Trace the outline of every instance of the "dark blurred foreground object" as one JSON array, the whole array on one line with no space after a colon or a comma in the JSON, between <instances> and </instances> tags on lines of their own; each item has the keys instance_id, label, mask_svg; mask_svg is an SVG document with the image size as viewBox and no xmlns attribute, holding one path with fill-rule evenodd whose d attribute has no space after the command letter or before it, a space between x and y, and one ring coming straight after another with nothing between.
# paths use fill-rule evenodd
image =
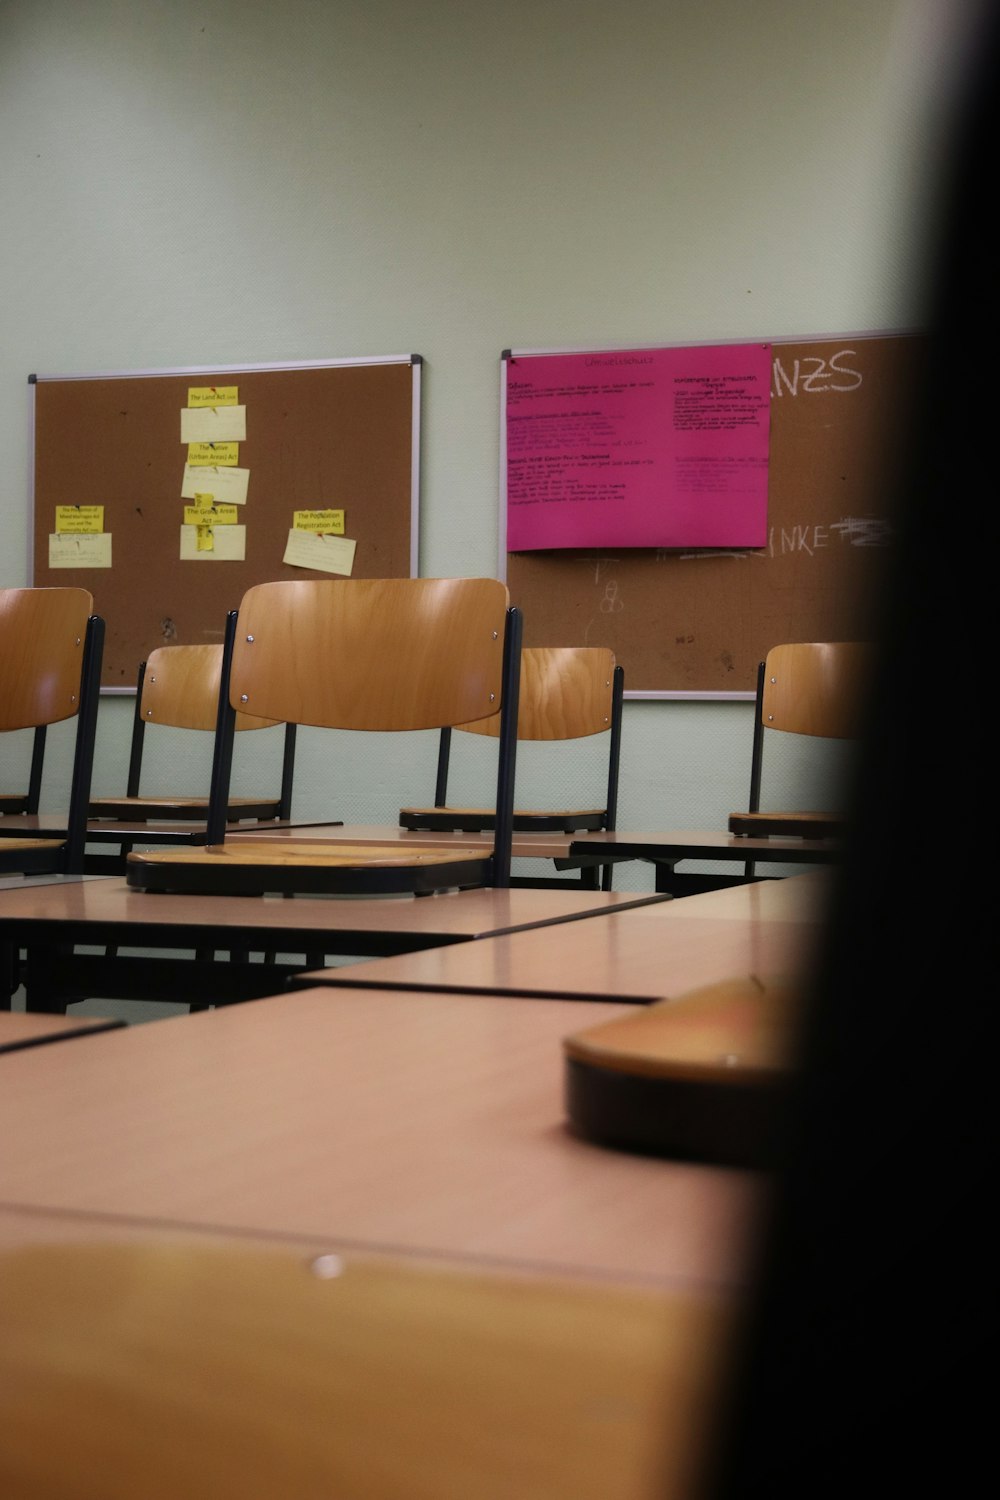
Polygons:
<instances>
[{"instance_id":1,"label":"dark blurred foreground object","mask_svg":"<svg viewBox=\"0 0 1000 1500\"><path fill-rule=\"evenodd\" d=\"M790 1107L776 1204L701 1499L838 1497L973 1494L994 1466L987 1398L995 1267L987 1221L997 1089L988 1023L995 1004L984 938L995 928L987 876L947 842L929 859L926 818L976 827L996 777L995 753L986 758L986 716L995 665L995 559L979 533L995 497L996 382L984 367L997 347L998 270L985 198L996 169L1000 15L994 7L980 26L936 231L927 247L932 358L899 446L896 542L871 633L880 648L852 801L852 824L814 970L797 1088Z\"/></svg>"}]
</instances>

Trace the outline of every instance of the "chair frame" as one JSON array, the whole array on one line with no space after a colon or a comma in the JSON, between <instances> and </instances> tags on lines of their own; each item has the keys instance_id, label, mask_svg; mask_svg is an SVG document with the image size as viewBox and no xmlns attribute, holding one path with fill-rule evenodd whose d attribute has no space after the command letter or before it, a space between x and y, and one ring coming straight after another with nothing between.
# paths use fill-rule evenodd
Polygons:
<instances>
[{"instance_id":1,"label":"chair frame","mask_svg":"<svg viewBox=\"0 0 1000 1500\"><path fill-rule=\"evenodd\" d=\"M47 725L38 725L34 731L27 793L16 793L0 794L0 820L5 817L24 814L32 816L37 815L39 808L46 742ZM0 821L0 836L5 832L2 821Z\"/></svg>"},{"instance_id":2,"label":"chair frame","mask_svg":"<svg viewBox=\"0 0 1000 1500\"><path fill-rule=\"evenodd\" d=\"M340 848L317 853L306 863L269 864L265 870L250 863L193 860L186 865L181 859L129 856L127 875L129 885L137 889L183 891L204 894L261 894L264 890L308 894L428 894L453 887L510 886L510 872L522 622L520 610L506 605L500 678L501 693L494 842L492 851L472 858L466 849L450 859L440 845L421 847L416 843L404 854L397 844L389 855L375 846L361 854ZM230 688L224 700L220 698L219 731L216 735L205 851L221 854L224 850L236 714L244 680L232 672L241 610L227 619L223 671ZM350 587L352 581L328 580L335 586ZM317 727L353 727L330 721Z\"/></svg>"}]
</instances>

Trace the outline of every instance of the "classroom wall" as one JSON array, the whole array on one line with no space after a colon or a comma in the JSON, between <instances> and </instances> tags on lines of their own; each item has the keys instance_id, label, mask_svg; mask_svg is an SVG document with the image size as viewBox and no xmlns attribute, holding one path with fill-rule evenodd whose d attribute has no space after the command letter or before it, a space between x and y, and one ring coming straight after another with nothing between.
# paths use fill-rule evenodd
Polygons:
<instances>
[{"instance_id":1,"label":"classroom wall","mask_svg":"<svg viewBox=\"0 0 1000 1500\"><path fill-rule=\"evenodd\" d=\"M1 585L29 583L29 375L414 353L424 356L420 570L429 575L497 573L497 552L499 352L506 347L663 343L919 327L922 255L972 8L940 0L568 0L335 0L0 0L0 269L6 294L0 347ZM619 827L717 826L747 799L751 727L750 703L627 703ZM422 738L405 757L380 745L331 761L313 732L302 735L295 814L358 821L393 819L399 804L431 798L434 746ZM124 789L132 702L102 699L95 792ZM782 766L776 798L797 798L811 773L794 757ZM249 789L266 752L255 744L237 757L237 790ZM69 744L57 746L45 790L51 803L68 774ZM202 765L171 750L171 776L200 790ZM556 774L555 801L577 800L575 757ZM536 757L523 755L519 801L532 797ZM642 870L621 875L620 886L651 884Z\"/></svg>"}]
</instances>

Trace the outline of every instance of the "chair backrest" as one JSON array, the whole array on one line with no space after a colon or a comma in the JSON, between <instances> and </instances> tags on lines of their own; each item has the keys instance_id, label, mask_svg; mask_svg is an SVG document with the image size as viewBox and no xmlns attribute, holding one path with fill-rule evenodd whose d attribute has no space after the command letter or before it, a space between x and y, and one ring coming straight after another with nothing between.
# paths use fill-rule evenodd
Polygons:
<instances>
[{"instance_id":1,"label":"chair backrest","mask_svg":"<svg viewBox=\"0 0 1000 1500\"><path fill-rule=\"evenodd\" d=\"M522 648L517 721L517 740L556 742L608 733L608 776L601 827L614 831L616 824L622 721L624 673L609 648L599 647ZM441 732L435 786L435 808L447 808L452 729L445 727ZM500 731L500 715L474 722L458 724L454 728L484 736L496 736ZM405 809L400 813L404 826L421 827ZM610 889L610 867L605 871L606 888ZM546 815L521 813L521 819Z\"/></svg>"},{"instance_id":2,"label":"chair backrest","mask_svg":"<svg viewBox=\"0 0 1000 1500\"><path fill-rule=\"evenodd\" d=\"M172 728L212 732L217 736L276 726L277 720L238 713L223 725L229 698L224 686L227 651L223 644L181 644L155 648L139 669L126 796L139 799L146 726L155 724ZM296 730L295 723L286 723L281 790L277 805L278 817L289 818L291 810ZM226 620L226 635L229 640L235 628L236 612L230 612Z\"/></svg>"},{"instance_id":3,"label":"chair backrest","mask_svg":"<svg viewBox=\"0 0 1000 1500\"><path fill-rule=\"evenodd\" d=\"M87 812L92 772L104 637L104 620L92 614L93 600L90 592L77 588L0 589L0 731L44 727L76 717L77 722L66 822L67 833L59 865L64 873L79 873L83 871ZM41 778L37 736L34 757Z\"/></svg>"},{"instance_id":4,"label":"chair backrest","mask_svg":"<svg viewBox=\"0 0 1000 1500\"><path fill-rule=\"evenodd\" d=\"M509 876L522 620L502 582L483 578L429 579L331 579L270 582L249 588L234 619L227 621L226 651L229 662L229 700L217 735L207 832L209 845L223 842L232 753L231 723L237 710L313 727L370 731L406 731L446 727L502 713L498 749L493 884L507 885Z\"/></svg>"},{"instance_id":5,"label":"chair backrest","mask_svg":"<svg viewBox=\"0 0 1000 1500\"><path fill-rule=\"evenodd\" d=\"M79 712L85 640L93 603L91 593L79 588L0 588L0 732L52 724L72 717Z\"/></svg>"},{"instance_id":6,"label":"chair backrest","mask_svg":"<svg viewBox=\"0 0 1000 1500\"><path fill-rule=\"evenodd\" d=\"M615 717L615 658L612 650L602 647L526 647L522 649L518 721L519 740L554 741L585 737L612 730ZM495 736L499 731L499 715L455 727L469 732Z\"/></svg>"},{"instance_id":7,"label":"chair backrest","mask_svg":"<svg viewBox=\"0 0 1000 1500\"><path fill-rule=\"evenodd\" d=\"M230 682L230 704L234 710L320 727L381 731L435 728L490 717L503 705L503 675L508 592L500 581L480 578L456 579L334 579L268 582L249 589L239 609Z\"/></svg>"},{"instance_id":8,"label":"chair backrest","mask_svg":"<svg viewBox=\"0 0 1000 1500\"><path fill-rule=\"evenodd\" d=\"M223 644L180 644L155 648L140 668L137 703L144 723L165 725L170 727L215 732L217 722L223 663ZM234 726L237 731L271 727L278 721L239 713Z\"/></svg>"},{"instance_id":9,"label":"chair backrest","mask_svg":"<svg viewBox=\"0 0 1000 1500\"><path fill-rule=\"evenodd\" d=\"M759 811L764 733L766 729L833 739L856 739L860 731L873 650L868 642L811 642L783 644L773 647L759 666L751 775L750 812Z\"/></svg>"}]
</instances>

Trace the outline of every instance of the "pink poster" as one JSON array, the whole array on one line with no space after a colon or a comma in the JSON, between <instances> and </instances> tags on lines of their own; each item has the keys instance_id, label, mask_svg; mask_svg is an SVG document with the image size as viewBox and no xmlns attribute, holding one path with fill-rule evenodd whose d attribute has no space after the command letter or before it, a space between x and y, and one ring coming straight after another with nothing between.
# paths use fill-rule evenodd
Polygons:
<instances>
[{"instance_id":1,"label":"pink poster","mask_svg":"<svg viewBox=\"0 0 1000 1500\"><path fill-rule=\"evenodd\" d=\"M509 355L505 357L506 407L507 551L614 546L640 548L763 547L767 538L770 348L769 344L735 344L545 355Z\"/></svg>"}]
</instances>

